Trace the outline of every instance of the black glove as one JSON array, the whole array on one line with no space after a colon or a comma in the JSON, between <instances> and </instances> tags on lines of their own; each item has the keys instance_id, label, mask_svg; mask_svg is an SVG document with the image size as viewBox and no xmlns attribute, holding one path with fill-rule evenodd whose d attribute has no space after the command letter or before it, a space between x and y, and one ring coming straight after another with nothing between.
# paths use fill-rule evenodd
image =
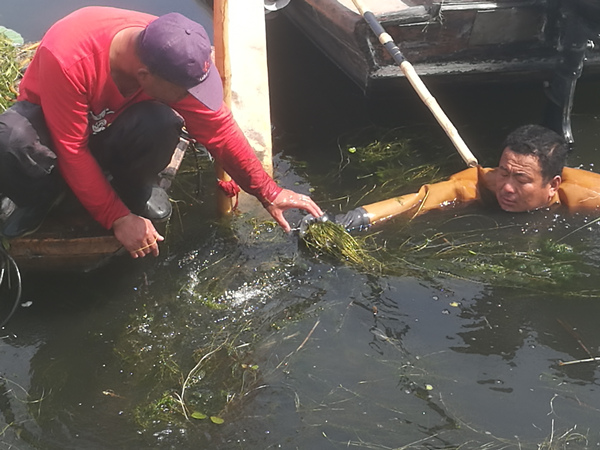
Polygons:
<instances>
[{"instance_id":1,"label":"black glove","mask_svg":"<svg viewBox=\"0 0 600 450\"><path fill-rule=\"evenodd\" d=\"M367 212L361 206L344 214L339 214L334 217L327 213L325 213L320 217L315 217L309 214L304 217L300 223L298 229L300 236L303 237L311 224L318 222L324 222L331 221L344 227L348 232L356 229L361 230L369 226L370 222Z\"/></svg>"},{"instance_id":2,"label":"black glove","mask_svg":"<svg viewBox=\"0 0 600 450\"><path fill-rule=\"evenodd\" d=\"M337 224L342 225L345 229L349 231L359 229L357 230L361 230L369 226L370 222L367 211L363 207L359 207L344 214L340 214L336 215L333 221Z\"/></svg>"}]
</instances>

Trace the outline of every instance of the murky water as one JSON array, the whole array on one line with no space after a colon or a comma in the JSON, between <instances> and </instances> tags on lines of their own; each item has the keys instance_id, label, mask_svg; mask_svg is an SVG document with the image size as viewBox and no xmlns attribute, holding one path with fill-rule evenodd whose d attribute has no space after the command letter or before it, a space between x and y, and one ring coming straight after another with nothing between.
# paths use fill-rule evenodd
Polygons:
<instances>
[{"instance_id":1,"label":"murky water","mask_svg":"<svg viewBox=\"0 0 600 450\"><path fill-rule=\"evenodd\" d=\"M287 236L269 224L242 214L230 223L215 218L211 169L202 158L200 178L192 171L179 177L178 213L158 260L121 261L93 275L25 275L23 306L0 336L0 449L202 448L219 449L320 448L597 448L600 444L600 397L596 362L561 366L559 362L600 356L598 273L600 262L600 231L594 217L566 216L556 211L514 215L473 209L431 214L412 223L397 221L370 232L390 271L366 273L312 253L293 235ZM383 190L345 151L347 146L391 131L410 139L420 155L452 155L441 167L448 174L463 167L449 142L410 90L392 98L368 101L281 18L268 23L277 176L281 184L313 195L326 210L344 210L381 197ZM539 120L544 100L539 85L437 86L431 89L481 162L495 164L503 136L518 125ZM593 168L598 163L599 119L598 83L580 83L574 119L577 148L569 165ZM0 14L0 23L36 40L46 21L32 28L27 8L44 6L16 2ZM166 5L121 0L117 4L161 14ZM181 0L173 7L196 18L205 14L198 4ZM74 6L62 0L48 13L62 15ZM303 214L291 211L287 217L296 224ZM202 415L224 419L219 425Z\"/></svg>"}]
</instances>

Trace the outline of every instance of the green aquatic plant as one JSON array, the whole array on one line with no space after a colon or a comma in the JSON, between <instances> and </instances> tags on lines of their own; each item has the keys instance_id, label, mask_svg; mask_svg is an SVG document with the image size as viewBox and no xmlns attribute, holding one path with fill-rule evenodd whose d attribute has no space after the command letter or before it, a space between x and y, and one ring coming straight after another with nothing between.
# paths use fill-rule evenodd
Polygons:
<instances>
[{"instance_id":1,"label":"green aquatic plant","mask_svg":"<svg viewBox=\"0 0 600 450\"><path fill-rule=\"evenodd\" d=\"M22 37L16 32L7 28L0 26L0 112L4 111L12 105L16 99L18 92L18 86L22 73L23 69L31 59L37 47L36 44L24 46Z\"/></svg>"},{"instance_id":2,"label":"green aquatic plant","mask_svg":"<svg viewBox=\"0 0 600 450\"><path fill-rule=\"evenodd\" d=\"M356 159L355 165L366 173L363 177L372 174L381 182L394 182L396 187L408 186L424 180L428 182L436 179L440 169L432 164L418 164L420 160L417 152L410 139L402 138L387 139L383 140L376 140L363 146L353 146L348 148L349 159Z\"/></svg>"},{"instance_id":3,"label":"green aquatic plant","mask_svg":"<svg viewBox=\"0 0 600 450\"><path fill-rule=\"evenodd\" d=\"M228 415L256 386L262 374L261 365L250 356L254 343L260 338L261 332L271 332L271 324L288 320L290 304L280 305L273 299L279 291L287 289L291 281L290 264L278 256L278 261L258 262L258 267L252 267L252 259L249 264L240 248L255 245L262 251L271 244L270 225L266 224L257 235L241 246L236 236L219 228L214 229L226 235L223 239L209 239L210 248L205 251L195 250L183 255L177 264L178 268L169 289L177 295L154 300L146 289L140 289L141 303L131 316L126 329L115 348L121 366L132 375L131 381L136 391L131 397L131 407L128 415L140 432L149 435L164 429L187 429L218 425L222 420L229 421ZM254 310L270 300L272 307L264 314L252 314ZM124 391L117 385L111 385L115 392ZM170 284L169 276L162 280Z\"/></svg>"},{"instance_id":4,"label":"green aquatic plant","mask_svg":"<svg viewBox=\"0 0 600 450\"><path fill-rule=\"evenodd\" d=\"M143 405L139 405L134 409L133 414L135 421L142 429L147 429L160 422L169 423L177 422L179 408L179 404L174 396L174 392L166 391L157 399Z\"/></svg>"},{"instance_id":5,"label":"green aquatic plant","mask_svg":"<svg viewBox=\"0 0 600 450\"><path fill-rule=\"evenodd\" d=\"M352 202L358 204L385 199L418 189L422 184L431 183L441 180L454 171L454 166L451 162L455 156L454 152L444 152L415 131L397 128L392 130L364 129L351 136L344 137L345 144L340 143L339 148L341 160L335 175L355 186L357 180L366 183L357 195L358 199Z\"/></svg>"},{"instance_id":6,"label":"green aquatic plant","mask_svg":"<svg viewBox=\"0 0 600 450\"><path fill-rule=\"evenodd\" d=\"M589 297L597 294L596 289L573 291L573 286L589 278L593 268L576 249L566 243L543 237L533 240L528 236L513 230L512 239L497 238L487 229L472 229L472 230L448 232L432 230L425 233L414 234L405 239L394 254L388 252L389 258L385 265L391 273L397 273L411 269L414 273L434 278L438 276L448 276L498 287L517 288L526 291L543 293L560 291L562 295L578 297ZM497 230L510 232L518 225L512 225L502 229L498 226Z\"/></svg>"},{"instance_id":7,"label":"green aquatic plant","mask_svg":"<svg viewBox=\"0 0 600 450\"><path fill-rule=\"evenodd\" d=\"M376 271L381 272L383 268L382 264L377 260L367 248L365 238L359 238L355 237L345 230L343 226L331 221L316 222L309 225L307 230L304 235L303 239L306 245L320 254L324 254L360 269L368 271Z\"/></svg>"},{"instance_id":8,"label":"green aquatic plant","mask_svg":"<svg viewBox=\"0 0 600 450\"><path fill-rule=\"evenodd\" d=\"M10 39L4 34L0 32L0 112L4 111L15 101L17 94L16 84L20 76L18 58L18 49Z\"/></svg>"},{"instance_id":9,"label":"green aquatic plant","mask_svg":"<svg viewBox=\"0 0 600 450\"><path fill-rule=\"evenodd\" d=\"M430 279L447 276L497 287L519 288L525 291L542 293L560 291L562 295L573 297L596 297L600 291L593 286L589 289L582 289L594 271L593 264L586 260L581 252L564 242L550 238L531 238L516 231L517 224L495 229L513 235L511 239L495 236L492 229L475 229L459 231L437 231L445 227L415 231L422 223L405 223L394 231L394 240L384 240L384 245L377 244L374 235L357 236L348 232L340 225L330 222L312 224L303 239L307 247L332 259L369 273L400 276L409 275ZM395 240L401 240L399 245L394 244ZM578 286L580 290L573 290L573 286Z\"/></svg>"},{"instance_id":10,"label":"green aquatic plant","mask_svg":"<svg viewBox=\"0 0 600 450\"><path fill-rule=\"evenodd\" d=\"M221 415L228 405L251 389L257 378L258 366L241 362L247 357L245 352L248 336L240 337L243 330L237 335L232 335L227 332L217 333L214 340L205 346L198 348L194 354L198 355L194 366L185 373L179 366L189 365L189 361L182 361L181 364L171 366L176 372L176 377L157 378L153 381L155 394L149 395L148 400L137 405L133 411L133 420L143 430L151 430L157 427L175 425L183 428L193 419L201 420L207 418L212 422L218 424L223 423ZM159 361L149 359L156 365L160 365Z\"/></svg>"}]
</instances>

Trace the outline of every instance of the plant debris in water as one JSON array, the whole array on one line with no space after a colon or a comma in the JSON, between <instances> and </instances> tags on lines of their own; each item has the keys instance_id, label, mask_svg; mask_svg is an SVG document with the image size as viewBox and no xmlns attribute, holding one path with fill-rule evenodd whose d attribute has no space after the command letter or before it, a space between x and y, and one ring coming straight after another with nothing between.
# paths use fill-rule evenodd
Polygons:
<instances>
[{"instance_id":1,"label":"plant debris in water","mask_svg":"<svg viewBox=\"0 0 600 450\"><path fill-rule=\"evenodd\" d=\"M440 276L448 276L498 287L524 289L530 292L558 292L567 297L596 297L600 291L593 286L584 288L594 272L594 262L586 261L582 253L571 245L551 238L532 239L528 234L523 235L513 229L518 225L496 228L498 232L505 232L514 239L493 238L489 229L474 229L463 231L440 231L445 227L442 223L430 230L415 232L415 227L422 227L422 222L393 230L393 239L378 247L372 235L356 237L349 233L340 225L330 222L318 222L310 225L303 239L306 246L341 263L349 265L368 273L400 276L410 274L414 276L436 279ZM572 290L575 285L579 285L579 291ZM402 242L398 245L394 243L397 238Z\"/></svg>"},{"instance_id":2,"label":"plant debris in water","mask_svg":"<svg viewBox=\"0 0 600 450\"><path fill-rule=\"evenodd\" d=\"M410 137L411 132L405 129L386 130L383 134L380 130L366 129L353 136L344 139L347 143L339 146L341 160L336 172L341 180L346 180L354 187L358 179L366 183L356 204L362 204L380 200L416 190L423 184L436 182L446 178L446 174L454 173L456 167L450 163L455 158L456 152L438 148L422 136ZM422 155L420 149L426 149L426 153Z\"/></svg>"},{"instance_id":3,"label":"plant debris in water","mask_svg":"<svg viewBox=\"0 0 600 450\"><path fill-rule=\"evenodd\" d=\"M392 273L411 271L434 278L440 276L449 276L497 287L506 287L540 293L559 292L566 297L593 297L598 295L598 290L594 287L585 291L586 280L591 280L591 274L595 271L593 261L587 261L582 253L571 245L548 237L532 238L530 234L522 234L514 228L521 228L517 225L494 228L498 233L507 232L499 238L491 236L492 229L473 229L465 231L443 232L443 223L439 228L413 234L406 239L386 262L386 269ZM579 286L579 291L572 290L575 285ZM388 245L388 250L394 245Z\"/></svg>"}]
</instances>

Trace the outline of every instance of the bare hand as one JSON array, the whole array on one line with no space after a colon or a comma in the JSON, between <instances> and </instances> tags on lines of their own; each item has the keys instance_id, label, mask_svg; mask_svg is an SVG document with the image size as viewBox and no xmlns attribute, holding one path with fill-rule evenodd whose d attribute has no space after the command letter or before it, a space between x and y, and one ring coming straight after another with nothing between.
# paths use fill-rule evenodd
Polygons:
<instances>
[{"instance_id":1,"label":"bare hand","mask_svg":"<svg viewBox=\"0 0 600 450\"><path fill-rule=\"evenodd\" d=\"M114 221L112 228L116 238L125 248L130 254L132 258L144 257L151 252L154 256L159 256L158 242L164 241L164 237L158 233L150 220L131 213Z\"/></svg>"},{"instance_id":2,"label":"bare hand","mask_svg":"<svg viewBox=\"0 0 600 450\"><path fill-rule=\"evenodd\" d=\"M284 188L274 200L271 204L265 207L271 215L284 230L285 232L289 232L291 228L289 224L283 215L283 212L289 209L297 208L305 211L311 214L315 217L319 217L323 215L322 211L316 203L309 197Z\"/></svg>"}]
</instances>

